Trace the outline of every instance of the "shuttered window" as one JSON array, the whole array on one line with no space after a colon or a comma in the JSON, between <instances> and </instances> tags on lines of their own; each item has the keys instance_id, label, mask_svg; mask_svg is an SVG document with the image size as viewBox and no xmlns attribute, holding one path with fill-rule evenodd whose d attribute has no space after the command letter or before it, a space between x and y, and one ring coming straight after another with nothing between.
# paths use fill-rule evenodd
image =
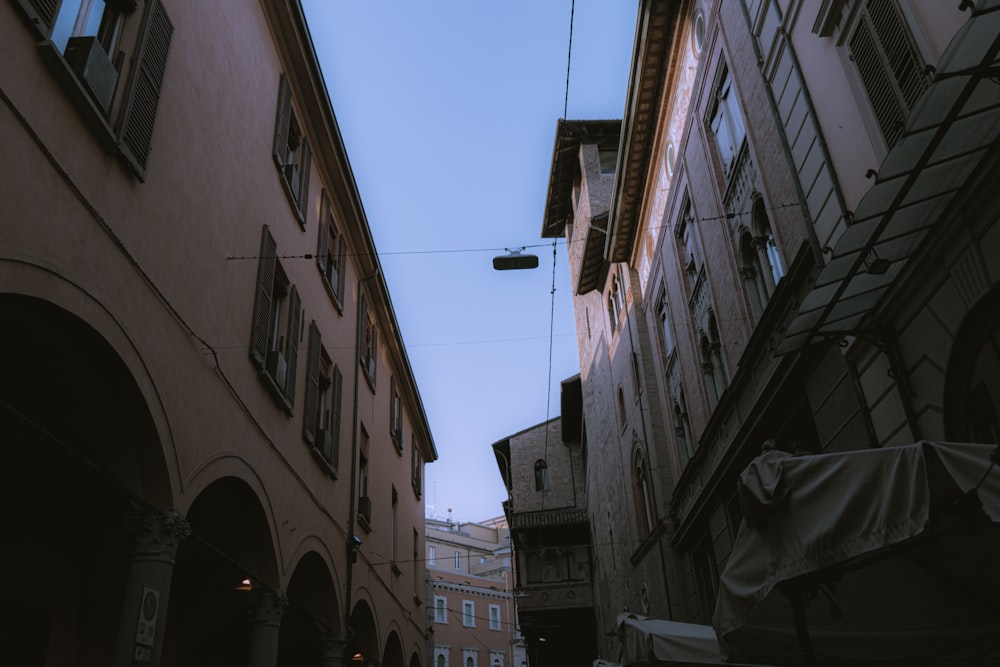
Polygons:
<instances>
[{"instance_id":1,"label":"shuttered window","mask_svg":"<svg viewBox=\"0 0 1000 667\"><path fill-rule=\"evenodd\" d=\"M282 74L279 83L279 89L272 154L287 194L299 220L300 224L305 225L311 164L311 149L292 108L291 89L287 76Z\"/></svg>"},{"instance_id":2,"label":"shuttered window","mask_svg":"<svg viewBox=\"0 0 1000 667\"><path fill-rule=\"evenodd\" d=\"M866 0L857 26L849 42L850 52L870 101L877 123L889 148L902 136L907 117L917 100L929 83L922 60L896 3L891 0Z\"/></svg>"},{"instance_id":3,"label":"shuttered window","mask_svg":"<svg viewBox=\"0 0 1000 667\"><path fill-rule=\"evenodd\" d=\"M303 438L312 448L313 452L327 467L329 472L335 477L338 467L341 412L342 386L342 378L339 368L333 364L323 346L320 332L315 321L311 321L309 328L303 413Z\"/></svg>"},{"instance_id":4,"label":"shuttered window","mask_svg":"<svg viewBox=\"0 0 1000 667\"><path fill-rule=\"evenodd\" d=\"M339 307L342 294L346 248L344 237L339 231L334 220L331 203L325 188L321 193L321 199L319 228L316 258L317 267L322 275L327 286L331 291L336 300Z\"/></svg>"},{"instance_id":5,"label":"shuttered window","mask_svg":"<svg viewBox=\"0 0 1000 667\"><path fill-rule=\"evenodd\" d=\"M123 154L132 166L140 180L144 180L152 143L153 131L173 27L163 8L161 0L149 0L144 18L140 40L134 55L134 65L118 125L120 146Z\"/></svg>"},{"instance_id":6,"label":"shuttered window","mask_svg":"<svg viewBox=\"0 0 1000 667\"><path fill-rule=\"evenodd\" d=\"M86 0L13 0L41 42L38 46L40 56L66 91L69 98L109 153L117 153L142 182L145 178L153 143L153 134L173 31L173 27L161 0L147 0L135 44L119 43L126 32L123 26L135 10L135 3L128 0L109 0L99 3ZM117 88L124 91L118 104L113 104ZM116 106L117 120L112 128L109 123ZM119 76L128 71L127 83Z\"/></svg>"},{"instance_id":7,"label":"shuttered window","mask_svg":"<svg viewBox=\"0 0 1000 667\"><path fill-rule=\"evenodd\" d=\"M251 329L250 357L283 407L290 413L294 403L298 342L301 319L301 303L295 286L290 284L277 258L276 244L266 224L262 230L255 298Z\"/></svg>"}]
</instances>

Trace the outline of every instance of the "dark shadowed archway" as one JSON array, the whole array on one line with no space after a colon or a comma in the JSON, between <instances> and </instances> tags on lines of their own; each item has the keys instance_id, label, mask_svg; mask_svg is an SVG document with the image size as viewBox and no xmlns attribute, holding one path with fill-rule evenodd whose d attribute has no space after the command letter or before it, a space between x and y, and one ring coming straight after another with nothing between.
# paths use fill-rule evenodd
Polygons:
<instances>
[{"instance_id":1,"label":"dark shadowed archway","mask_svg":"<svg viewBox=\"0 0 1000 667\"><path fill-rule=\"evenodd\" d=\"M171 507L170 483L156 429L138 385L118 353L92 326L57 305L33 297L0 293L0 347L5 353L0 379L0 441L4 460L0 468L0 519L4 527L4 547L0 551L0 567L6 576L0 595L0 625L3 629L4 661L20 665L40 664L55 650L73 664L109 664L118 626L134 537L127 527L131 516L147 507Z\"/></svg>"},{"instance_id":2,"label":"dark shadowed archway","mask_svg":"<svg viewBox=\"0 0 1000 667\"><path fill-rule=\"evenodd\" d=\"M388 634L383 653L382 664L383 667L405 667L402 645L398 635L394 630Z\"/></svg>"},{"instance_id":3,"label":"dark shadowed archway","mask_svg":"<svg viewBox=\"0 0 1000 667\"><path fill-rule=\"evenodd\" d=\"M362 664L368 661L377 661L380 654L380 650L374 616L367 602L362 600L356 603L352 612L349 623L349 630L348 657Z\"/></svg>"},{"instance_id":4,"label":"dark shadowed archway","mask_svg":"<svg viewBox=\"0 0 1000 667\"><path fill-rule=\"evenodd\" d=\"M234 477L225 477L212 483L198 496L187 515L192 531L191 537L180 545L174 573L174 587L168 629L175 638L164 650L164 663L190 666L233 667L246 665L250 640L250 610L260 593L275 585L278 577L272 539L265 513L256 494L244 481Z\"/></svg>"},{"instance_id":5,"label":"dark shadowed archway","mask_svg":"<svg viewBox=\"0 0 1000 667\"><path fill-rule=\"evenodd\" d=\"M289 605L282 618L280 633L278 667L305 667L322 665L328 653L336 652L343 656L343 645L334 641L338 639L341 632L340 616L334 583L326 563L318 553L310 552L301 559L294 571L287 589Z\"/></svg>"}]
</instances>

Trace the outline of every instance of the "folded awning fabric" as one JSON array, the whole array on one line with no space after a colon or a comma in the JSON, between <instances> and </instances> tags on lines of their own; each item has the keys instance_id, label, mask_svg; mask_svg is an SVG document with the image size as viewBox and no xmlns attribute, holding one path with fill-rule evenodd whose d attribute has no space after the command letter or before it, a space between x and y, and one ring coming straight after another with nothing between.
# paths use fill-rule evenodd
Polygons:
<instances>
[{"instance_id":1,"label":"folded awning fabric","mask_svg":"<svg viewBox=\"0 0 1000 667\"><path fill-rule=\"evenodd\" d=\"M994 463L996 445L921 442L905 446L798 457L772 450L755 459L741 475L739 489L745 520L720 579L720 589L713 622L726 661L803 665L803 628L816 665L947 665L1000 664L1000 467ZM791 604L804 603L803 623L797 628Z\"/></svg>"}]
</instances>

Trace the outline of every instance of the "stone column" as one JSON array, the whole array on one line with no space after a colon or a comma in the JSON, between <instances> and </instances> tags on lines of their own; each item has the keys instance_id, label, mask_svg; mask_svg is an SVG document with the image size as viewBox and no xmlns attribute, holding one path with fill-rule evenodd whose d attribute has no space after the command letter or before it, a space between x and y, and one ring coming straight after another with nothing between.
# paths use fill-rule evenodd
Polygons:
<instances>
[{"instance_id":1,"label":"stone column","mask_svg":"<svg viewBox=\"0 0 1000 667\"><path fill-rule=\"evenodd\" d=\"M321 637L320 660L320 667L341 667L347 663L345 655L346 647L346 640L338 635L328 634Z\"/></svg>"},{"instance_id":2,"label":"stone column","mask_svg":"<svg viewBox=\"0 0 1000 667\"><path fill-rule=\"evenodd\" d=\"M151 510L134 515L129 522L136 535L136 542L129 565L128 576L113 656L112 667L156 667L160 664L173 568L179 543L190 534L190 526L181 515L173 511Z\"/></svg>"},{"instance_id":3,"label":"stone column","mask_svg":"<svg viewBox=\"0 0 1000 667\"><path fill-rule=\"evenodd\" d=\"M248 667L275 667L278 657L279 630L282 616L288 605L287 595L282 591L269 588L257 582L253 582L250 601L250 639Z\"/></svg>"}]
</instances>

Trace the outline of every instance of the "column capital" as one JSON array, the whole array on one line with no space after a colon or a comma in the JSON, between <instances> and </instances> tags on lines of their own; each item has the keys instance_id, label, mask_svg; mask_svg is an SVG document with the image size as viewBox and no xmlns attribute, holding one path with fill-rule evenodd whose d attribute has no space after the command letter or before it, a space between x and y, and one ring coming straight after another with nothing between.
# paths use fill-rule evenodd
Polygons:
<instances>
[{"instance_id":1,"label":"column capital","mask_svg":"<svg viewBox=\"0 0 1000 667\"><path fill-rule=\"evenodd\" d=\"M345 653L347 645L346 638L338 634L328 633L320 637L320 665L323 667L336 667L346 663L346 658Z\"/></svg>"},{"instance_id":2,"label":"column capital","mask_svg":"<svg viewBox=\"0 0 1000 667\"><path fill-rule=\"evenodd\" d=\"M178 545L191 534L190 524L178 512L171 510L149 510L137 512L130 517L130 526L136 537L136 543L134 549L134 557L161 560L172 564L175 560Z\"/></svg>"},{"instance_id":3,"label":"column capital","mask_svg":"<svg viewBox=\"0 0 1000 667\"><path fill-rule=\"evenodd\" d=\"M250 594L250 616L251 624L257 626L280 626L281 618L288 606L288 597L285 592L267 587L257 582L253 582L253 587Z\"/></svg>"}]
</instances>

